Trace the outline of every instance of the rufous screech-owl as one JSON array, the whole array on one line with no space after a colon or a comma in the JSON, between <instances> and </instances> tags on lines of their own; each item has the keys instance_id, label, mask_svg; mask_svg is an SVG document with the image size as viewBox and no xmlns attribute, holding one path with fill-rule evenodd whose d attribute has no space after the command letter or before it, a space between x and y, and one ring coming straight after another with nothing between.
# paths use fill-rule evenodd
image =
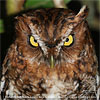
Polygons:
<instances>
[{"instance_id":1,"label":"rufous screech-owl","mask_svg":"<svg viewBox=\"0 0 100 100\"><path fill-rule=\"evenodd\" d=\"M17 20L15 26L16 34L16 38L8 50L8 53L7 53L2 66L3 66L2 72L1 85L1 99L12 100L68 100L99 100L100 90L99 76L98 67L98 61L95 52L94 48L94 44L91 38L91 33L90 33L86 19L88 14L88 10L87 6L83 6L77 14L72 11L68 9L54 8L50 8L31 10L16 17L15 19Z\"/></svg>"}]
</instances>

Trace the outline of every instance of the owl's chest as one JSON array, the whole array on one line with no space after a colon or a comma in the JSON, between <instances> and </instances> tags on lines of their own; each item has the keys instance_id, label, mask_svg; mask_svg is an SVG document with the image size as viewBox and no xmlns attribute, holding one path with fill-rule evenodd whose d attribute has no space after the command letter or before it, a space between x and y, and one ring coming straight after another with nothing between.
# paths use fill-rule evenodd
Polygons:
<instances>
[{"instance_id":1,"label":"owl's chest","mask_svg":"<svg viewBox=\"0 0 100 100\"><path fill-rule=\"evenodd\" d=\"M95 90L96 88L96 81L94 77L86 75L87 74L81 74L81 79L66 79L67 74L63 73L63 75L61 72L61 76L59 75L57 71L53 71L53 70L48 73L48 71L46 74L46 70L42 71L42 68L41 71L37 70L38 71L34 72L30 70L30 73L29 71L16 69L17 70L12 70L11 74L10 72L9 75L9 80L10 80L8 92L6 92L10 95L20 96L19 95L25 96L29 96L37 98L66 98L70 96L76 96L77 94L81 95L85 94L86 96L88 93L88 92L86 93L87 90L92 91L97 91ZM88 80L88 84L87 82ZM13 74L14 73L16 74Z\"/></svg>"},{"instance_id":2,"label":"owl's chest","mask_svg":"<svg viewBox=\"0 0 100 100\"><path fill-rule=\"evenodd\" d=\"M68 98L66 97L72 93L74 93L75 96L76 94L75 92L79 86L79 83L77 81L73 82L69 81L64 82L64 81L56 79L52 78L54 79L40 79L36 80L33 82L25 82L25 80L23 80L21 78L15 81L13 80L11 80L9 84L9 88L6 93L7 95L12 96L20 96L20 95L25 97L29 96L30 98L30 96L36 98ZM22 80L23 82L25 83L21 84Z\"/></svg>"}]
</instances>

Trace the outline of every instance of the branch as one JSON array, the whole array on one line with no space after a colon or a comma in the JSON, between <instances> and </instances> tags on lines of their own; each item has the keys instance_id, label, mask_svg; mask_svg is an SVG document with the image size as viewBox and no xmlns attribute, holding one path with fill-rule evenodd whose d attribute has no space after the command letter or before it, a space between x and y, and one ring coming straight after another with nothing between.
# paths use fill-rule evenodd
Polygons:
<instances>
[{"instance_id":1,"label":"branch","mask_svg":"<svg viewBox=\"0 0 100 100\"><path fill-rule=\"evenodd\" d=\"M64 0L53 0L54 4L56 8L67 8L64 2Z\"/></svg>"}]
</instances>

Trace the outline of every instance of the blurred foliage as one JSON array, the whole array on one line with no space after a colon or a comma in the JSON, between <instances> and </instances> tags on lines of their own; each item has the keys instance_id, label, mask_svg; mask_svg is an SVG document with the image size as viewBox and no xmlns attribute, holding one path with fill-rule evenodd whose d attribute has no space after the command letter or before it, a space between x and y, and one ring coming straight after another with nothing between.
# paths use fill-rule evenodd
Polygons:
<instances>
[{"instance_id":1,"label":"blurred foliage","mask_svg":"<svg viewBox=\"0 0 100 100\"><path fill-rule=\"evenodd\" d=\"M83 5L88 5L89 11L88 19L87 19L90 26L95 29L98 30L99 29L99 25L100 17L99 19L100 15L100 0L82 0L81 3Z\"/></svg>"},{"instance_id":2,"label":"blurred foliage","mask_svg":"<svg viewBox=\"0 0 100 100\"><path fill-rule=\"evenodd\" d=\"M9 15L19 12L23 9L23 5L25 1L26 0L6 0L6 5L7 15Z\"/></svg>"},{"instance_id":3,"label":"blurred foliage","mask_svg":"<svg viewBox=\"0 0 100 100\"><path fill-rule=\"evenodd\" d=\"M25 8L27 9L28 8L35 8L42 7L46 8L49 7L53 7L54 5L52 0L27 0L25 4Z\"/></svg>"},{"instance_id":4,"label":"blurred foliage","mask_svg":"<svg viewBox=\"0 0 100 100\"><path fill-rule=\"evenodd\" d=\"M32 8L51 8L53 7L54 9L54 5L53 0L6 0L6 5L5 7L7 8L5 8L7 12L4 13L7 13L8 16L14 14L15 14L21 11L22 10L24 10ZM87 4L90 10L88 20L89 23L92 28L98 29L99 23L99 17L98 17L100 14L100 0L76 0L79 2L83 5L85 4L86 6ZM4 28L3 21L4 20L0 19L0 33L3 33L4 32ZM75 0L64 0L64 1L66 5L71 2Z\"/></svg>"},{"instance_id":5,"label":"blurred foliage","mask_svg":"<svg viewBox=\"0 0 100 100\"><path fill-rule=\"evenodd\" d=\"M54 7L54 5L53 0L27 0L25 4L25 8L39 8L37 7L49 8ZM71 0L64 0L65 4L69 3Z\"/></svg>"},{"instance_id":6,"label":"blurred foliage","mask_svg":"<svg viewBox=\"0 0 100 100\"><path fill-rule=\"evenodd\" d=\"M0 33L3 33L4 32L4 28L3 21L4 20L0 19Z\"/></svg>"},{"instance_id":7,"label":"blurred foliage","mask_svg":"<svg viewBox=\"0 0 100 100\"><path fill-rule=\"evenodd\" d=\"M46 8L50 8L54 7L54 5L53 0L6 0L6 8L7 14L8 16L14 14L15 14L21 11L22 10L33 8L41 8L39 7ZM3 21L4 20L0 19L0 33L3 33L4 32ZM66 4L70 1L72 0L64 0L65 4Z\"/></svg>"}]
</instances>

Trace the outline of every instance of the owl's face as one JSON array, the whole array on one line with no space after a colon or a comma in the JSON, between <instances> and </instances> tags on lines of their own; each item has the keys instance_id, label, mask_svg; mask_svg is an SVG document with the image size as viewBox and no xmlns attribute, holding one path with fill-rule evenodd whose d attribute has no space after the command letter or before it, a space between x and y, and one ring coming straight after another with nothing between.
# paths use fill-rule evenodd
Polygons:
<instances>
[{"instance_id":1,"label":"owl's face","mask_svg":"<svg viewBox=\"0 0 100 100\"><path fill-rule=\"evenodd\" d=\"M88 38L88 36L86 32L87 25L85 21L83 20L87 17L87 13L88 11L85 5L80 11L78 14L76 14L69 10L63 9L44 9L34 10L22 15L22 16L17 17L16 30L17 38L16 36L16 41L17 49L20 55L22 55L25 59L30 61L31 64L33 64L33 62L38 61L38 64L44 63L45 64L49 67L60 66L65 63L74 63L78 58L79 60L81 53L82 55L83 50L85 47L89 42L87 42Z\"/></svg>"}]
</instances>

